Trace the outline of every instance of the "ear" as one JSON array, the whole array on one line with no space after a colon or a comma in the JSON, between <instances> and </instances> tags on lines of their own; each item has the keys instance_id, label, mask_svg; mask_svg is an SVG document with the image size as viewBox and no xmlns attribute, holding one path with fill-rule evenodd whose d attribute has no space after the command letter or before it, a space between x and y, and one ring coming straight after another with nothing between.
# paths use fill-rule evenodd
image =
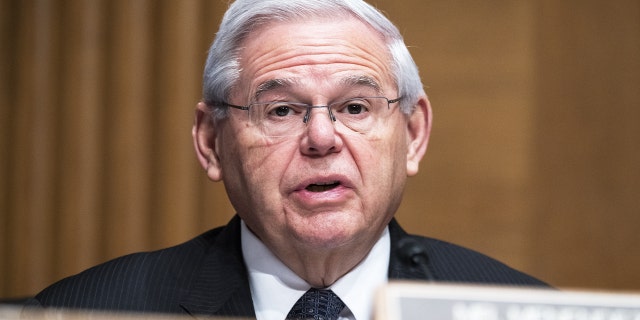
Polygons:
<instances>
[{"instance_id":1,"label":"ear","mask_svg":"<svg viewBox=\"0 0 640 320\"><path fill-rule=\"evenodd\" d=\"M413 112L409 117L407 128L408 132L407 139L408 146L407 153L407 175L412 176L417 174L419 167L419 163L423 157L426 151L430 134L432 122L432 111L430 103L426 95L419 99Z\"/></svg>"},{"instance_id":2,"label":"ear","mask_svg":"<svg viewBox=\"0 0 640 320\"><path fill-rule=\"evenodd\" d=\"M213 181L220 181L222 178L222 173L217 148L217 129L212 117L211 112L208 107L204 102L199 102L196 107L194 124L192 129L192 133L196 154L199 161L206 171L208 177Z\"/></svg>"}]
</instances>

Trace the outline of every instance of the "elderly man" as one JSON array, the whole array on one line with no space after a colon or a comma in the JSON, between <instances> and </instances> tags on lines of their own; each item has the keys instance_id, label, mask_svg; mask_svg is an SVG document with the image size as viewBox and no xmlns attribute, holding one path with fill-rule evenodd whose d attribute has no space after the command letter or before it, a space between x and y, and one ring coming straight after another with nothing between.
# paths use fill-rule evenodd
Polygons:
<instances>
[{"instance_id":1,"label":"elderly man","mask_svg":"<svg viewBox=\"0 0 640 320\"><path fill-rule=\"evenodd\" d=\"M238 0L229 7L209 54L204 73L204 99L197 106L193 135L198 158L210 180L223 182L237 215L229 224L206 233L182 245L156 252L137 254L114 260L53 285L38 295L31 304L52 307L255 317L262 319L324 318L371 319L373 291L390 279L425 279L433 281L534 285L543 283L478 253L440 241L406 234L393 218L400 203L406 179L418 172L419 163L426 151L432 119L430 104L423 90L418 71L396 27L373 7L359 0ZM307 308L304 304L327 305L327 309Z\"/></svg>"}]
</instances>

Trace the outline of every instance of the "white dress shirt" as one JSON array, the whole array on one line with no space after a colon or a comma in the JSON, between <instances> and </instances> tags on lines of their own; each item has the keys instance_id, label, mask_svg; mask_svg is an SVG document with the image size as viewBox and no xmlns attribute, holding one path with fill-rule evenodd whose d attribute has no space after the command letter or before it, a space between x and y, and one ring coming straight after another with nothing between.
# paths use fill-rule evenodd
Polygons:
<instances>
[{"instance_id":1,"label":"white dress shirt","mask_svg":"<svg viewBox=\"0 0 640 320\"><path fill-rule=\"evenodd\" d=\"M311 286L280 261L248 228L243 220L241 230L241 239L243 256L248 269L251 292L257 320L284 320L286 316L295 303ZM390 238L388 228L386 228L382 235L362 262L348 273L339 279L330 288L346 305L338 319L363 320L372 320L374 293L379 287L387 282L390 251Z\"/></svg>"}]
</instances>

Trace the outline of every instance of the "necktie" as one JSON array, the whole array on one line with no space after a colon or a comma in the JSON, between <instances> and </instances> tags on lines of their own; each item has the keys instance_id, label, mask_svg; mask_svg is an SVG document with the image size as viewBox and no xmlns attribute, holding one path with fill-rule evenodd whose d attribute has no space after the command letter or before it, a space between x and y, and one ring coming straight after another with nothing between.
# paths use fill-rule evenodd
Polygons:
<instances>
[{"instance_id":1,"label":"necktie","mask_svg":"<svg viewBox=\"0 0 640 320\"><path fill-rule=\"evenodd\" d=\"M330 290L326 290L311 288L296 302L287 316L285 320L302 319L327 320L336 320L339 314L345 305L337 295Z\"/></svg>"}]
</instances>

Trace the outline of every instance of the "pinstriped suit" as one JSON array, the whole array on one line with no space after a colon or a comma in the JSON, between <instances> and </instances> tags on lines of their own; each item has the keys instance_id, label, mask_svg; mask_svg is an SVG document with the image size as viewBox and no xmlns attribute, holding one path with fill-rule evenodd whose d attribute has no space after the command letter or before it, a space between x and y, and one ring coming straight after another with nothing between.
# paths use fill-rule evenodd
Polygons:
<instances>
[{"instance_id":1,"label":"pinstriped suit","mask_svg":"<svg viewBox=\"0 0 640 320\"><path fill-rule=\"evenodd\" d=\"M240 239L240 220L236 215L227 226L211 230L186 243L170 248L153 252L128 255L94 267L74 276L59 281L37 295L28 305L35 306L118 311L153 312L201 315L255 317L246 268L242 257ZM401 239L414 238L426 247L429 257L429 267L437 281L544 286L542 282L508 267L501 263L471 250L433 239L409 235L393 220L389 226L392 245L389 272L389 279L424 279L425 275L420 270L404 264L398 256L395 246Z\"/></svg>"}]
</instances>

